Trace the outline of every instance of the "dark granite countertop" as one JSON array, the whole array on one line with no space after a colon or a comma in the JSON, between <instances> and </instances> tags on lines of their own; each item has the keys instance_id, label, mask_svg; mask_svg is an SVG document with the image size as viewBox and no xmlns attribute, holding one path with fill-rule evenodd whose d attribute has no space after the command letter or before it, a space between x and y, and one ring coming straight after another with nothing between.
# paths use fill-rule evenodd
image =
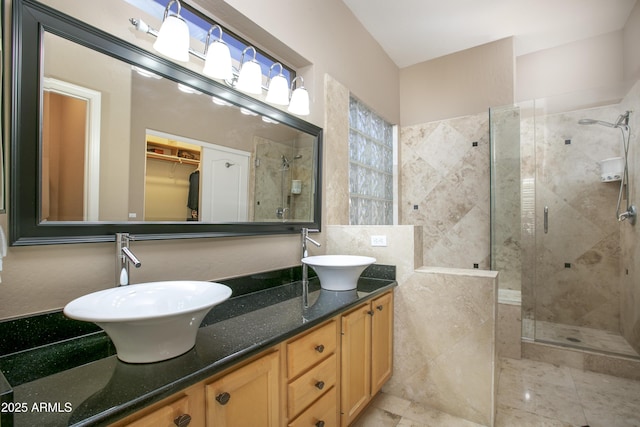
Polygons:
<instances>
[{"instance_id":1,"label":"dark granite countertop","mask_svg":"<svg viewBox=\"0 0 640 427\"><path fill-rule=\"evenodd\" d=\"M2 406L0 416L2 426L99 426L106 425L207 378L245 359L257 354L397 285L394 267L374 265L368 268L359 280L357 290L337 292L321 290L317 278L311 278L309 286L309 308L303 308L299 267L220 281L234 289L233 297L217 306L206 316L198 332L195 347L185 354L169 360L148 364L128 364L118 360L110 340L100 329L81 322L76 327L79 336L57 329L42 334L45 343L17 338L20 326L42 331L44 326L34 327L35 319L27 318L0 323L0 372L0 397ZM45 314L55 319L60 313ZM46 317L45 322L57 323ZM66 319L60 323L68 324Z\"/></svg>"}]
</instances>

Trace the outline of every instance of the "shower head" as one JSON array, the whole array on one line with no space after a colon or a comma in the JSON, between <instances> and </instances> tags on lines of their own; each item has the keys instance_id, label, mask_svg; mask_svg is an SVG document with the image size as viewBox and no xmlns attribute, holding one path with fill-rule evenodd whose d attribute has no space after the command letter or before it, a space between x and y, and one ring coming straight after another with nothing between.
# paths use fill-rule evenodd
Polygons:
<instances>
[{"instance_id":1,"label":"shower head","mask_svg":"<svg viewBox=\"0 0 640 427\"><path fill-rule=\"evenodd\" d=\"M616 123L611 123L603 121L591 119L582 119L577 122L581 125L590 125L595 124L608 127L615 128L619 128L628 129L630 111L626 111L625 113L617 117Z\"/></svg>"},{"instance_id":2,"label":"shower head","mask_svg":"<svg viewBox=\"0 0 640 427\"><path fill-rule=\"evenodd\" d=\"M604 126L613 128L617 126L616 124L611 123L603 121L591 119L582 119L577 122L581 125L589 125L596 124Z\"/></svg>"}]
</instances>

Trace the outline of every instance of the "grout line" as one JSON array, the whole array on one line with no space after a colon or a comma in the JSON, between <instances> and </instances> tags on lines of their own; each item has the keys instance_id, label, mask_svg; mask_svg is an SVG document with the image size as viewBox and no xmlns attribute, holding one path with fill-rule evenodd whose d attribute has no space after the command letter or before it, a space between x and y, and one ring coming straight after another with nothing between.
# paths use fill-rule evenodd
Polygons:
<instances>
[{"instance_id":1,"label":"grout line","mask_svg":"<svg viewBox=\"0 0 640 427\"><path fill-rule=\"evenodd\" d=\"M575 369L575 373L580 371L577 369L573 368L569 368L568 370L571 378L576 395L580 404L581 410L586 424L581 427L589 427L589 421L586 414L585 409L585 405L583 401L582 397L578 389L577 383L576 379L574 375L574 369Z\"/></svg>"}]
</instances>

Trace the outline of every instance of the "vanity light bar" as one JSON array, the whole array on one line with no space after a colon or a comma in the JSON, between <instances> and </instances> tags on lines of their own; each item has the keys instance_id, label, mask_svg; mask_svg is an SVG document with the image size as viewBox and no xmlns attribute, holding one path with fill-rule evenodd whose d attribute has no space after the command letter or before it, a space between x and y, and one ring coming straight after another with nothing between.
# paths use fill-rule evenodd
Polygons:
<instances>
[{"instance_id":1,"label":"vanity light bar","mask_svg":"<svg viewBox=\"0 0 640 427\"><path fill-rule=\"evenodd\" d=\"M231 59L228 47L222 39L222 28L218 25L213 25L207 35L204 53L192 49L188 44L188 36L185 41L185 30L188 35L188 25L180 15L181 6L179 0L171 0L166 7L162 24L159 31L153 28L138 18L129 18L130 23L139 31L152 35L157 39L153 46L156 50L164 55L177 61L187 62L190 54L206 62L202 73L223 80L228 85L244 92L258 95L263 91L267 91L266 101L273 104L288 106L288 111L294 114L304 116L309 114L309 96L303 85L294 90L294 85L297 78L293 80L290 88L286 83L286 79L282 74L283 66L279 63L274 63L270 68L266 87L262 83L262 73L259 65L255 59L257 52L253 46L248 46L243 52L239 71L232 66L230 72L222 72L219 67L213 67L212 62L221 62L225 64L231 64ZM210 36L216 27L220 33L219 39L214 41L209 45ZM245 52L253 50L253 59L249 61L244 61ZM272 78L271 73L275 65L280 65L280 73ZM174 2L177 6L177 14L168 13ZM215 74L208 73L215 68ZM215 45L211 52L208 50Z\"/></svg>"}]
</instances>

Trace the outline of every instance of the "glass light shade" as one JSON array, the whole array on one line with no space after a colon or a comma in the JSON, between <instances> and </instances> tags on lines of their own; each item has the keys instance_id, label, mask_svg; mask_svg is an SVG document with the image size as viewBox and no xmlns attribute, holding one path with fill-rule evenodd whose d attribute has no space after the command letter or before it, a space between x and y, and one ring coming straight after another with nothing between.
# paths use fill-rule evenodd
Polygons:
<instances>
[{"instance_id":1,"label":"glass light shade","mask_svg":"<svg viewBox=\"0 0 640 427\"><path fill-rule=\"evenodd\" d=\"M154 49L163 55L180 62L189 62L189 45L190 39L188 27L186 23L181 17L174 15L170 15L163 21L156 40L153 45Z\"/></svg>"},{"instance_id":2,"label":"glass light shade","mask_svg":"<svg viewBox=\"0 0 640 427\"><path fill-rule=\"evenodd\" d=\"M284 75L280 74L270 79L270 81L266 99L267 102L279 105L289 105L289 88L288 83Z\"/></svg>"},{"instance_id":3,"label":"glass light shade","mask_svg":"<svg viewBox=\"0 0 640 427\"><path fill-rule=\"evenodd\" d=\"M138 73L140 75L144 77L156 79L162 79L162 77L150 71L140 67L136 66L132 66L132 69Z\"/></svg>"},{"instance_id":4,"label":"glass light shade","mask_svg":"<svg viewBox=\"0 0 640 427\"><path fill-rule=\"evenodd\" d=\"M309 105L309 95L307 90L303 87L299 87L293 91L288 109L288 111L296 115L305 116L310 114Z\"/></svg>"},{"instance_id":5,"label":"glass light shade","mask_svg":"<svg viewBox=\"0 0 640 427\"><path fill-rule=\"evenodd\" d=\"M225 80L232 80L233 77L232 72L231 56L229 48L226 44L220 41L214 41L208 48L203 71L204 74L210 77Z\"/></svg>"},{"instance_id":6,"label":"glass light shade","mask_svg":"<svg viewBox=\"0 0 640 427\"><path fill-rule=\"evenodd\" d=\"M178 88L181 92L189 94L193 94L200 95L203 93L198 90L184 84L180 83L178 83Z\"/></svg>"},{"instance_id":7,"label":"glass light shade","mask_svg":"<svg viewBox=\"0 0 640 427\"><path fill-rule=\"evenodd\" d=\"M236 86L237 89L244 92L254 94L262 94L262 73L261 68L258 62L252 59L251 61L243 63L240 72Z\"/></svg>"}]
</instances>

